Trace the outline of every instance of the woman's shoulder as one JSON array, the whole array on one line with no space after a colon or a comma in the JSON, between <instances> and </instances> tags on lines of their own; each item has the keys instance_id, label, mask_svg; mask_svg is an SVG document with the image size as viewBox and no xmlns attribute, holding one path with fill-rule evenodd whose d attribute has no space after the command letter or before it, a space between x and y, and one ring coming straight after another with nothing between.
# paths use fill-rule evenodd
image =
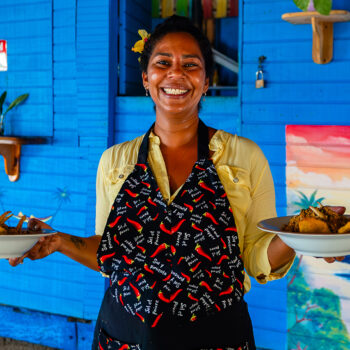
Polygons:
<instances>
[{"instance_id":1,"label":"woman's shoulder","mask_svg":"<svg viewBox=\"0 0 350 350\"><path fill-rule=\"evenodd\" d=\"M143 137L142 135L130 141L126 141L118 144L113 145L104 151L101 157L101 162L104 166L104 168L119 168L127 165L131 165L136 164L139 150Z\"/></svg>"}]
</instances>

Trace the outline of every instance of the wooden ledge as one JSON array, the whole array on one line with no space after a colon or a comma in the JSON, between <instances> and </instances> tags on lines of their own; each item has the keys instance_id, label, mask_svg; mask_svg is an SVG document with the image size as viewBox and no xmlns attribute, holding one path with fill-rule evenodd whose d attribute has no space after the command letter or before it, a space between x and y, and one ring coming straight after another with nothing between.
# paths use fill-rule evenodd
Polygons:
<instances>
[{"instance_id":1,"label":"wooden ledge","mask_svg":"<svg viewBox=\"0 0 350 350\"><path fill-rule=\"evenodd\" d=\"M4 158L5 167L5 171L8 176L10 181L13 182L18 180L19 176L21 148L22 144L39 144L46 143L46 140L44 138L36 137L0 137L0 153Z\"/></svg>"},{"instance_id":2,"label":"wooden ledge","mask_svg":"<svg viewBox=\"0 0 350 350\"><path fill-rule=\"evenodd\" d=\"M313 43L312 56L315 63L322 64L328 63L332 60L333 54L333 23L350 21L350 12L345 10L332 10L329 15L322 15L316 11L311 11L288 13L283 14L281 19L293 24L312 24L313 38Z\"/></svg>"}]
</instances>

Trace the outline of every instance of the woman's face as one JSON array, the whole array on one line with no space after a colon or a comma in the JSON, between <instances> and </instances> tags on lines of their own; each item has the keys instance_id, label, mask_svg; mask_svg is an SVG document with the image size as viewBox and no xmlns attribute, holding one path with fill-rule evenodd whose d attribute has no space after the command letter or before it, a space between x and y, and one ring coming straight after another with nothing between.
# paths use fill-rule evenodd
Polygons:
<instances>
[{"instance_id":1,"label":"woman's face","mask_svg":"<svg viewBox=\"0 0 350 350\"><path fill-rule=\"evenodd\" d=\"M148 89L153 100L156 106L157 113L183 114L185 115L198 113L198 104L203 94L207 91L209 84L209 80L206 76L204 59L197 41L188 33L178 32L180 33L170 33L164 36L155 46L148 65L147 72L142 74L144 87Z\"/></svg>"}]
</instances>

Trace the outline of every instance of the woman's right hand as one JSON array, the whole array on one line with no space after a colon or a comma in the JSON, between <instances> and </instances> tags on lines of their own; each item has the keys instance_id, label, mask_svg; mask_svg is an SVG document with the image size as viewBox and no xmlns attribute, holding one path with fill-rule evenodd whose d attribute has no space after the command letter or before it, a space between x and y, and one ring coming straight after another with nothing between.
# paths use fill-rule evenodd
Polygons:
<instances>
[{"instance_id":1,"label":"woman's right hand","mask_svg":"<svg viewBox=\"0 0 350 350\"><path fill-rule=\"evenodd\" d=\"M22 261L26 258L33 260L41 259L53 253L59 249L60 243L60 239L58 234L54 234L45 237L41 237L37 243L28 251L23 255L21 257L13 258L8 259L11 266L16 266L24 262ZM29 220L28 224L28 228L39 233L41 229L53 229L49 225L37 219L34 218Z\"/></svg>"}]
</instances>

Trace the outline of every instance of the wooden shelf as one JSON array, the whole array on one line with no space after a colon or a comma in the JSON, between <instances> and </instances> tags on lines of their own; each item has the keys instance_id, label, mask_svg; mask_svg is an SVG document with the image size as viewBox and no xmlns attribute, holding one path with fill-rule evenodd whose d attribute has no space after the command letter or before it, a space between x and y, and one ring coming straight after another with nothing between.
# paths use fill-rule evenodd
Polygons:
<instances>
[{"instance_id":1,"label":"wooden shelf","mask_svg":"<svg viewBox=\"0 0 350 350\"><path fill-rule=\"evenodd\" d=\"M350 21L350 12L345 10L332 10L329 15L322 15L316 11L312 11L289 13L282 14L282 19L293 24L311 24L313 33L313 43L312 56L315 63L322 64L328 63L332 60L333 54L333 23L338 22L345 22Z\"/></svg>"},{"instance_id":2,"label":"wooden shelf","mask_svg":"<svg viewBox=\"0 0 350 350\"><path fill-rule=\"evenodd\" d=\"M18 180L20 172L20 164L21 146L25 144L39 144L46 143L46 140L44 138L36 137L0 137L0 154L4 157L5 167L5 171L8 176L10 181L13 182Z\"/></svg>"}]
</instances>

